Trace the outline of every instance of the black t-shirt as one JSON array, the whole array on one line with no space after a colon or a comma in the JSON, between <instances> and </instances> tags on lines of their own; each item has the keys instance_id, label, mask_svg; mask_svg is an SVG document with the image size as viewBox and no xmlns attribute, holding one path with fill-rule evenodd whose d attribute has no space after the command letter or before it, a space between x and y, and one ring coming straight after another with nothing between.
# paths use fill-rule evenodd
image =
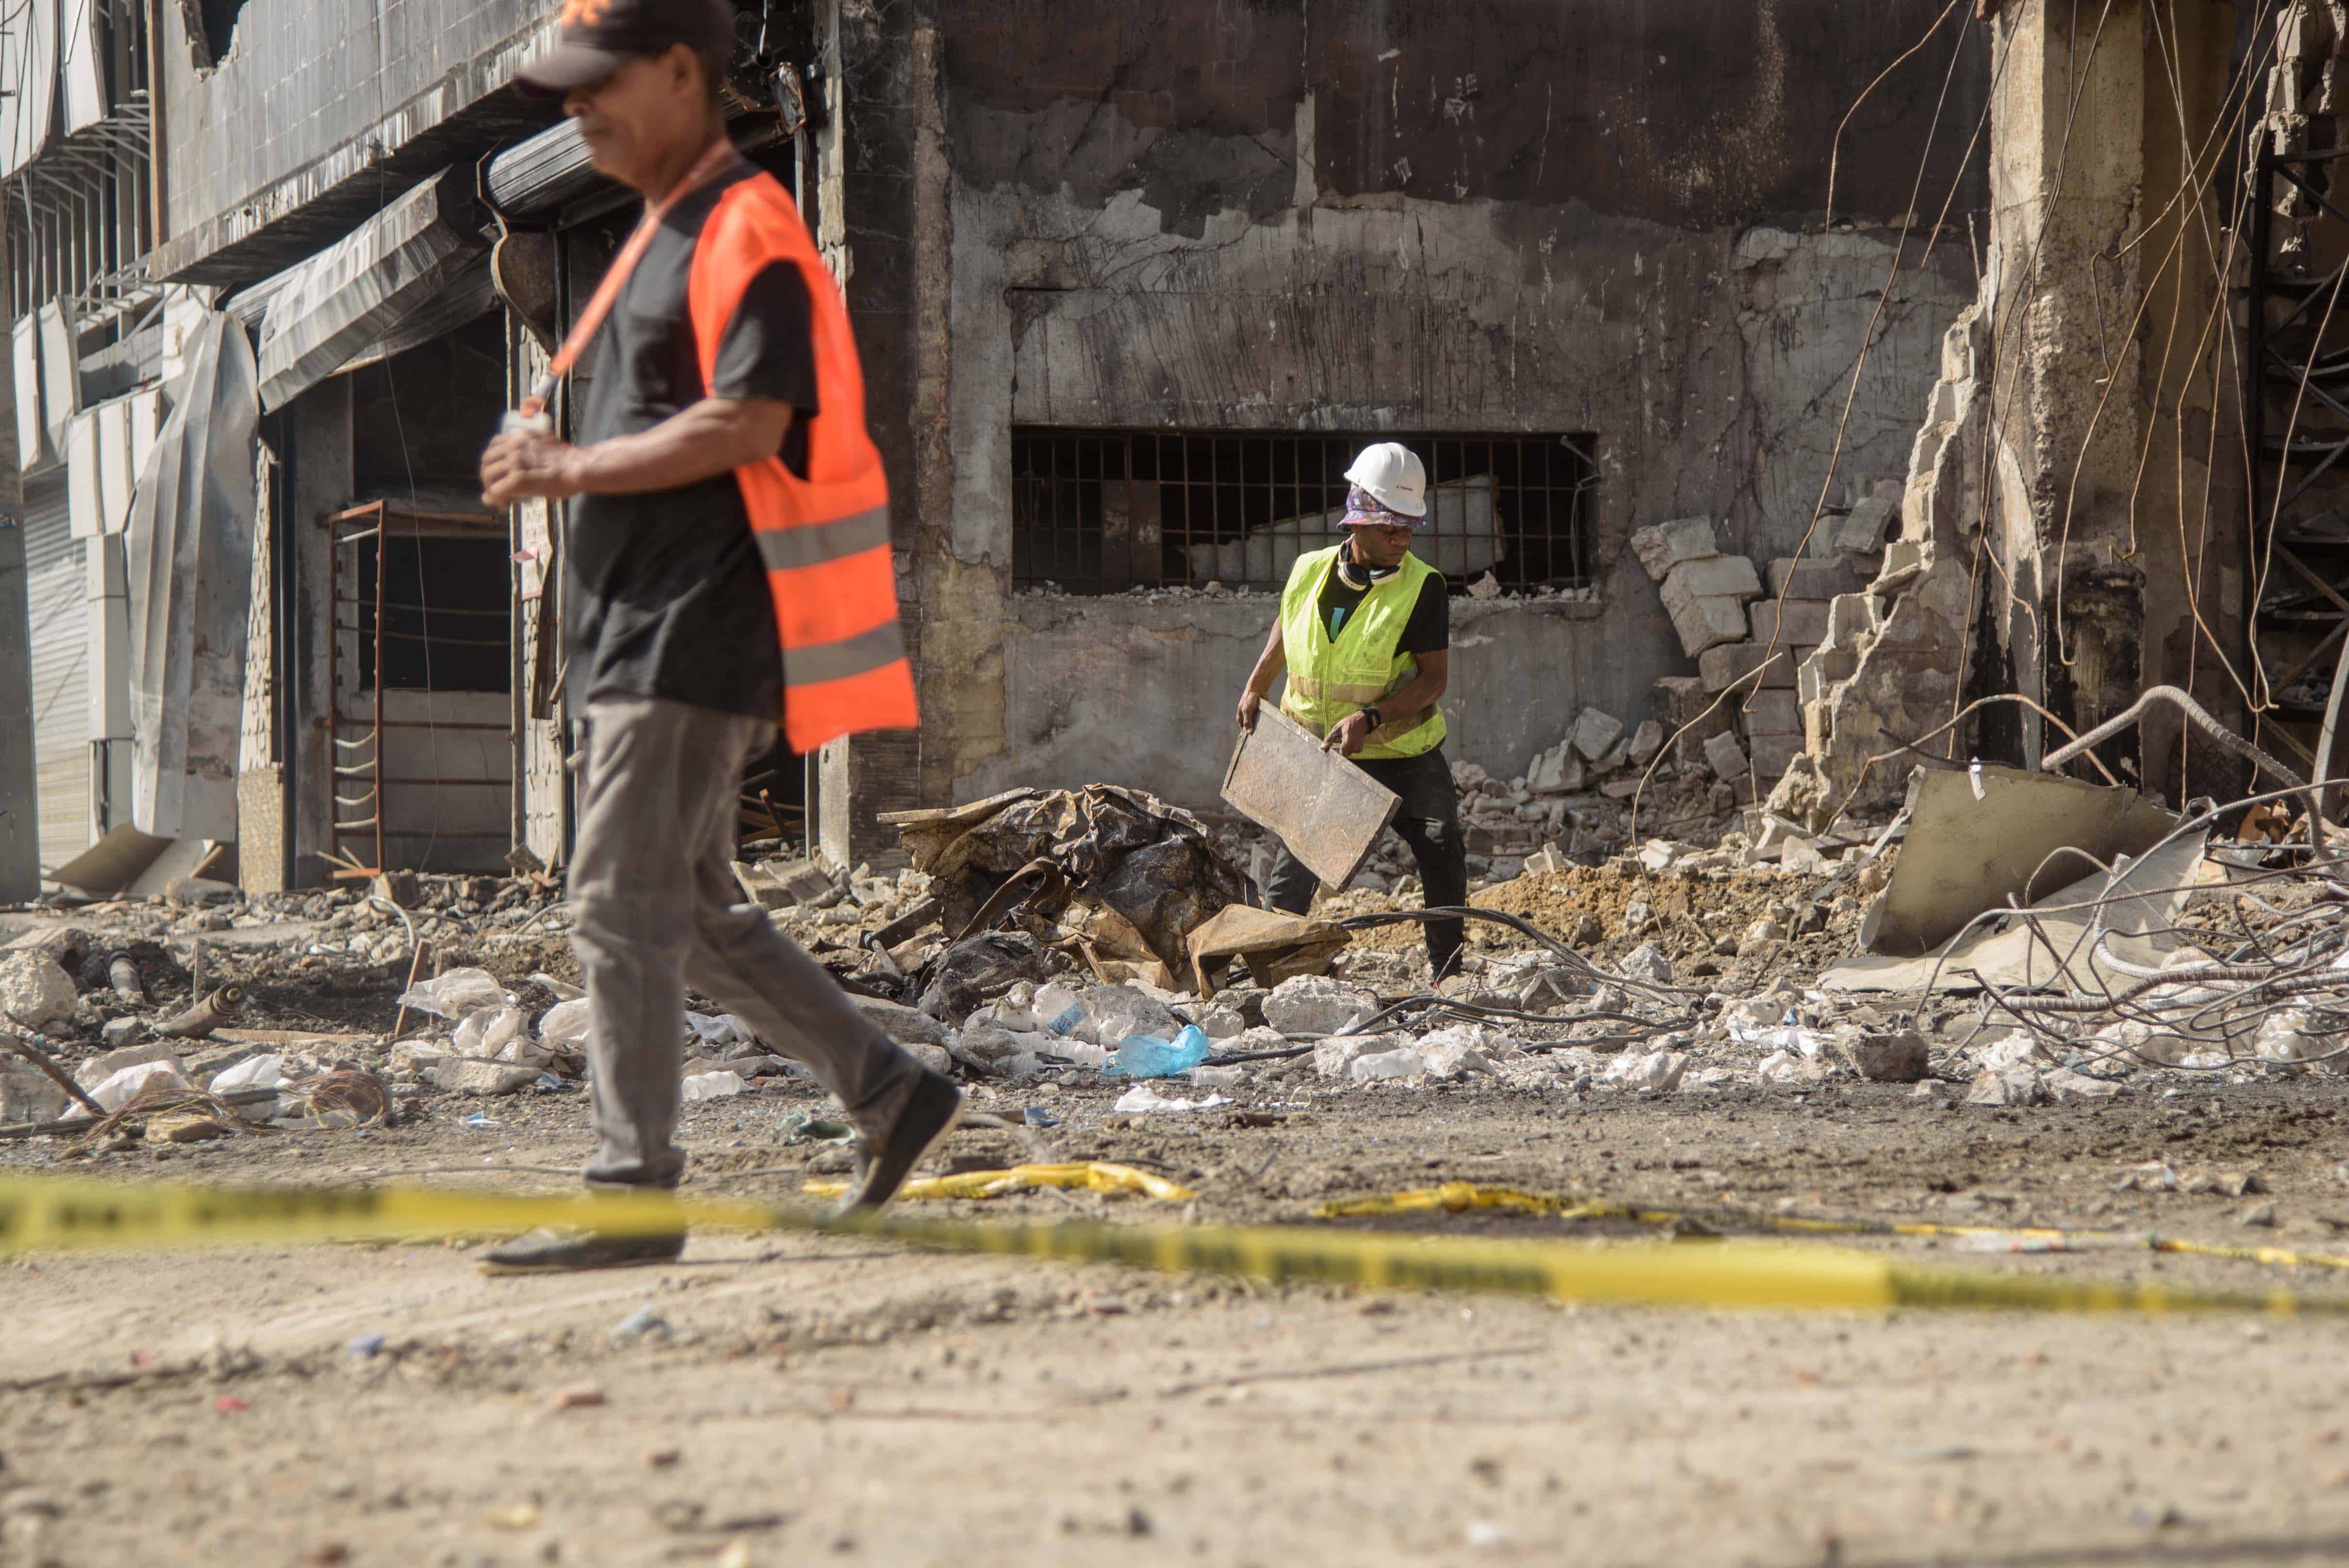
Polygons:
<instances>
[{"instance_id":1,"label":"black t-shirt","mask_svg":"<svg viewBox=\"0 0 2349 1568\"><path fill-rule=\"evenodd\" d=\"M663 492L574 497L566 552L568 688L577 698L655 697L761 717L781 717L781 656L768 583L736 480L729 472ZM757 172L746 164L685 199L667 218L622 291L600 335L576 435L581 445L644 431L707 397L781 401L796 410L781 454L793 470L804 472L804 423L818 404L806 285L793 264L778 262L755 277L722 338L712 384L705 387L687 297L692 256L700 230L725 188Z\"/></svg>"},{"instance_id":2,"label":"black t-shirt","mask_svg":"<svg viewBox=\"0 0 2349 1568\"><path fill-rule=\"evenodd\" d=\"M1414 655L1446 650L1449 645L1448 589L1443 575L1432 573L1424 579L1417 600L1408 618L1399 644L1399 651ZM1333 642L1370 589L1348 587L1334 562L1327 576L1318 603L1321 624Z\"/></svg>"}]
</instances>

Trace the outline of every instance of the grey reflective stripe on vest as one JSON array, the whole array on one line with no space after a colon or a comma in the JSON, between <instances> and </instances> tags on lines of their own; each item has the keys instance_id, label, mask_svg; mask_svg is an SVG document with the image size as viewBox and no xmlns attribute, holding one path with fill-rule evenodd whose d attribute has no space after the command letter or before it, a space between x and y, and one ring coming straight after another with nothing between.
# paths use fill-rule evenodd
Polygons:
<instances>
[{"instance_id":1,"label":"grey reflective stripe on vest","mask_svg":"<svg viewBox=\"0 0 2349 1568\"><path fill-rule=\"evenodd\" d=\"M811 685L858 676L891 664L905 656L900 625L894 618L871 630L831 643L782 650L786 686Z\"/></svg>"},{"instance_id":2,"label":"grey reflective stripe on vest","mask_svg":"<svg viewBox=\"0 0 2349 1568\"><path fill-rule=\"evenodd\" d=\"M885 504L829 522L754 531L764 566L769 570L788 570L812 565L857 554L889 542L888 509Z\"/></svg>"}]
</instances>

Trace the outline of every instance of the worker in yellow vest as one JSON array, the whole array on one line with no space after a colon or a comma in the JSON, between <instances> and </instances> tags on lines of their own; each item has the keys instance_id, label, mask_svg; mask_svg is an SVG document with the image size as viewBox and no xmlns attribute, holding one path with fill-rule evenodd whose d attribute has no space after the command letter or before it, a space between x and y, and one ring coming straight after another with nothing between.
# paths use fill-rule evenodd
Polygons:
<instances>
[{"instance_id":1,"label":"worker in yellow vest","mask_svg":"<svg viewBox=\"0 0 2349 1568\"><path fill-rule=\"evenodd\" d=\"M1459 906L1466 901L1465 848L1450 767L1441 748L1447 728L1439 703L1448 681L1448 589L1443 576L1411 552L1415 531L1427 524L1427 483L1422 459L1397 442L1366 447L1349 469L1344 544L1299 555L1284 589L1279 614L1237 705L1237 723L1249 730L1274 680L1287 673L1280 708L1402 799L1394 828L1413 852L1428 908ZM1264 891L1272 908L1300 915L1309 912L1318 880L1285 846ZM1427 949L1436 978L1454 971L1463 940L1462 921L1428 921Z\"/></svg>"}]
</instances>

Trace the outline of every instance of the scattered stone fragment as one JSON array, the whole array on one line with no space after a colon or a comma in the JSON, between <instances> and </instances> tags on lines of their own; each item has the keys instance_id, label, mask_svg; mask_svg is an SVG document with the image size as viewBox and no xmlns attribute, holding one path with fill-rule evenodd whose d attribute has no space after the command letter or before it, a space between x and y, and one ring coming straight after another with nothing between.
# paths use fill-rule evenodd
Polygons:
<instances>
[{"instance_id":1,"label":"scattered stone fragment","mask_svg":"<svg viewBox=\"0 0 2349 1568\"><path fill-rule=\"evenodd\" d=\"M1629 542L1635 556L1652 579L1661 583L1673 568L1685 562L1707 559L1719 554L1713 524L1709 518L1692 517L1654 524L1633 531Z\"/></svg>"},{"instance_id":2,"label":"scattered stone fragment","mask_svg":"<svg viewBox=\"0 0 2349 1568\"><path fill-rule=\"evenodd\" d=\"M55 960L36 951L18 951L0 959L0 1014L24 1028L36 1029L72 1018L78 995L71 975Z\"/></svg>"},{"instance_id":3,"label":"scattered stone fragment","mask_svg":"<svg viewBox=\"0 0 2349 1568\"><path fill-rule=\"evenodd\" d=\"M2047 1097L2045 1088L2038 1074L2024 1067L2002 1069L1990 1068L1982 1072L1971 1084L1966 1098L1969 1104L2002 1107L2028 1107L2044 1103Z\"/></svg>"},{"instance_id":4,"label":"scattered stone fragment","mask_svg":"<svg viewBox=\"0 0 2349 1568\"><path fill-rule=\"evenodd\" d=\"M1410 1044L1403 1036L1378 1034L1326 1038L1315 1043L1312 1058L1316 1073L1323 1077L1344 1077L1356 1059L1364 1055L1392 1051Z\"/></svg>"},{"instance_id":5,"label":"scattered stone fragment","mask_svg":"<svg viewBox=\"0 0 2349 1568\"><path fill-rule=\"evenodd\" d=\"M1574 750L1588 762L1597 762L1609 752L1622 733L1623 727L1619 720L1598 708L1586 707L1574 722L1569 737Z\"/></svg>"},{"instance_id":6,"label":"scattered stone fragment","mask_svg":"<svg viewBox=\"0 0 2349 1568\"><path fill-rule=\"evenodd\" d=\"M1307 975L1285 980L1268 995L1263 1009L1265 1023L1287 1036L1331 1035L1371 1017L1380 1009L1375 992L1329 976Z\"/></svg>"},{"instance_id":7,"label":"scattered stone fragment","mask_svg":"<svg viewBox=\"0 0 2349 1568\"><path fill-rule=\"evenodd\" d=\"M1926 1039L1913 1029L1886 1034L1854 1033L1837 1041L1846 1049L1855 1071L1861 1077L1877 1082L1914 1083L1925 1078L1930 1068L1930 1052Z\"/></svg>"},{"instance_id":8,"label":"scattered stone fragment","mask_svg":"<svg viewBox=\"0 0 2349 1568\"><path fill-rule=\"evenodd\" d=\"M1619 972L1627 978L1659 985L1670 985L1673 979L1673 970L1670 960L1658 947L1649 944L1643 944L1626 955L1619 966Z\"/></svg>"}]
</instances>

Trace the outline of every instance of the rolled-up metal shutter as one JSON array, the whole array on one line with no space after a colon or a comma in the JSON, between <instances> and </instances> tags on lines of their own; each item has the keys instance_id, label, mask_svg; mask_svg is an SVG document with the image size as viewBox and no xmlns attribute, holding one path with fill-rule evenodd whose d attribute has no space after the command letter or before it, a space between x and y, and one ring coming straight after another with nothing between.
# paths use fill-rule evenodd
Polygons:
<instances>
[{"instance_id":1,"label":"rolled-up metal shutter","mask_svg":"<svg viewBox=\"0 0 2349 1568\"><path fill-rule=\"evenodd\" d=\"M24 530L26 554L40 859L44 871L64 864L91 843L91 755L87 684L88 662L86 542L72 537L67 485L62 474L26 486Z\"/></svg>"}]
</instances>

